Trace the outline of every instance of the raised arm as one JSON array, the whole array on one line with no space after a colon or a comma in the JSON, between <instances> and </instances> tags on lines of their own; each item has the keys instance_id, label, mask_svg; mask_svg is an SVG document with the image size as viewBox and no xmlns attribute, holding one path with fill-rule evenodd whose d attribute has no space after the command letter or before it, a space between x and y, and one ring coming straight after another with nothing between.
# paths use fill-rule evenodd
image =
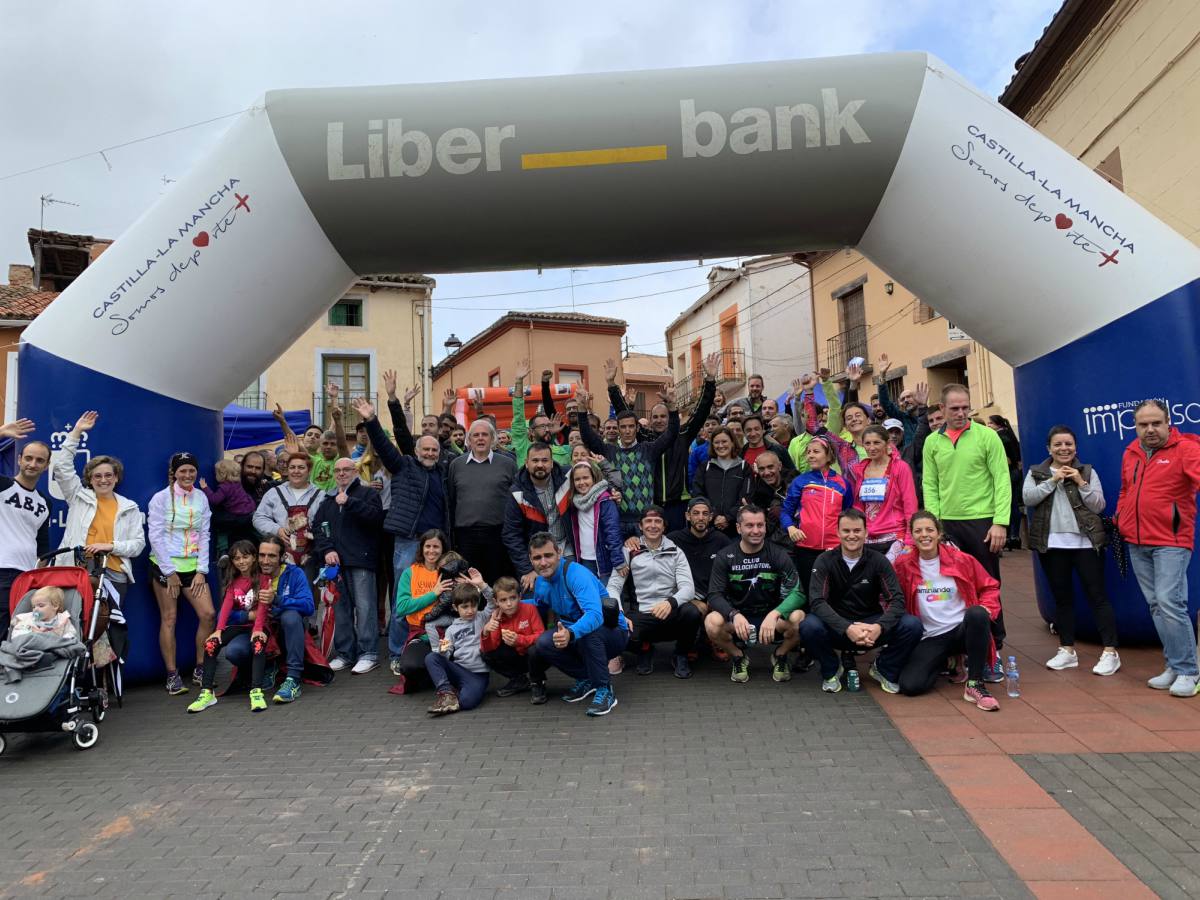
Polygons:
<instances>
[{"instance_id":1,"label":"raised arm","mask_svg":"<svg viewBox=\"0 0 1200 900\"><path fill-rule=\"evenodd\" d=\"M64 499L69 505L84 487L75 467L74 458L84 433L91 430L98 420L98 412L88 410L78 416L73 427L59 450L52 455L52 477L59 487Z\"/></svg>"},{"instance_id":2,"label":"raised arm","mask_svg":"<svg viewBox=\"0 0 1200 900\"><path fill-rule=\"evenodd\" d=\"M510 427L510 434L513 450L516 455L518 465L523 465L527 455L529 444L528 422L525 415L524 385L531 372L529 359L525 359L517 364L512 399L512 421Z\"/></svg>"},{"instance_id":3,"label":"raised arm","mask_svg":"<svg viewBox=\"0 0 1200 900\"><path fill-rule=\"evenodd\" d=\"M705 377L700 398L685 428L682 429L680 437L689 447L698 436L712 408L716 391L716 374L720 361L720 352L715 352L710 354L702 360L702 369Z\"/></svg>"},{"instance_id":4,"label":"raised arm","mask_svg":"<svg viewBox=\"0 0 1200 900\"><path fill-rule=\"evenodd\" d=\"M668 409L669 416L667 430L655 438L651 444L652 459L656 460L674 444L679 435L680 429L680 422L675 400L675 393L673 387L658 392L659 399Z\"/></svg>"},{"instance_id":5,"label":"raised arm","mask_svg":"<svg viewBox=\"0 0 1200 900\"><path fill-rule=\"evenodd\" d=\"M551 388L551 380L553 377L553 371L548 369L542 371L540 385L542 411L548 417L552 417L557 413L557 409Z\"/></svg>"},{"instance_id":6,"label":"raised arm","mask_svg":"<svg viewBox=\"0 0 1200 900\"><path fill-rule=\"evenodd\" d=\"M592 429L587 414L590 409L591 396L586 390L579 390L576 396L579 406L578 427L581 439L590 451L603 455L607 457L609 452L605 443Z\"/></svg>"},{"instance_id":7,"label":"raised arm","mask_svg":"<svg viewBox=\"0 0 1200 900\"><path fill-rule=\"evenodd\" d=\"M355 410L365 424L370 442L376 456L387 471L394 474L399 472L403 465L403 456L397 448L386 436L377 418L374 407L364 398L355 401Z\"/></svg>"}]
</instances>

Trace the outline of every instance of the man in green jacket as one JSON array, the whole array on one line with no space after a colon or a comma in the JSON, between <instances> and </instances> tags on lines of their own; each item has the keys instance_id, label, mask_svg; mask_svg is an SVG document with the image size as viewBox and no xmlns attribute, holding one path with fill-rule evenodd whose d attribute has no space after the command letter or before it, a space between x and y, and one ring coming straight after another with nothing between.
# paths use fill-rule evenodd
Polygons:
<instances>
[{"instance_id":1,"label":"man in green jacket","mask_svg":"<svg viewBox=\"0 0 1200 900\"><path fill-rule=\"evenodd\" d=\"M541 442L547 443L551 448L552 457L554 462L569 469L571 464L571 445L561 444L552 437L552 420L539 412L526 422L525 415L524 385L531 372L530 360L525 359L517 367L512 399L512 422L510 427L511 449L516 455L518 469L524 467L529 447L532 443Z\"/></svg>"},{"instance_id":2,"label":"man in green jacket","mask_svg":"<svg viewBox=\"0 0 1200 900\"><path fill-rule=\"evenodd\" d=\"M1004 448L995 430L971 421L971 402L968 387L952 383L941 390L945 424L926 439L923 450L923 482L924 508L942 520L946 537L962 550L977 559L990 575L1000 581L1000 553L1006 543L1011 504L1011 485ZM997 651L1002 645L1005 634L1002 613L992 625ZM994 675L984 680L994 681Z\"/></svg>"}]
</instances>

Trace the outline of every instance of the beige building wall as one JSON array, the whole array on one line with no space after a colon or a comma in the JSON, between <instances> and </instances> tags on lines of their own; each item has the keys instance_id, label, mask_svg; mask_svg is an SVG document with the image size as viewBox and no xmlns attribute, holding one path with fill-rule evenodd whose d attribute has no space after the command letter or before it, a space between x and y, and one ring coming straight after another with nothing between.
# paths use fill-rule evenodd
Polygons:
<instances>
[{"instance_id":1,"label":"beige building wall","mask_svg":"<svg viewBox=\"0 0 1200 900\"><path fill-rule=\"evenodd\" d=\"M866 328L866 348L861 354L873 368L868 374L874 377L880 355L886 352L891 362L890 379L901 378L903 388L914 388L919 381L929 383L931 400L936 400L943 385L966 379L976 412L984 415L998 413L1016 422L1015 394L1011 367L973 340L950 340L948 320L920 304L919 298L856 250L836 251L813 264L814 321L819 368L828 368L833 375L843 372L848 362L843 343L837 339L844 331L837 307L842 298L862 288ZM862 382L859 399L867 400L877 390Z\"/></svg>"},{"instance_id":2,"label":"beige building wall","mask_svg":"<svg viewBox=\"0 0 1200 900\"><path fill-rule=\"evenodd\" d=\"M532 329L523 324L507 329L489 342L467 354L464 349L459 351L460 360L442 370L446 360L439 362L439 371L434 383L434 394L439 400L446 387L488 387L495 378L497 385L507 387L513 385L517 363L526 358L531 361L533 380L538 381L543 368L555 372L554 382L574 381L573 373L582 371L584 387L595 395L605 390L604 363L608 357L618 361L618 382L623 384L624 378L621 362L621 340L623 329L609 329L603 332L577 330L585 326L558 327L537 322Z\"/></svg>"},{"instance_id":3,"label":"beige building wall","mask_svg":"<svg viewBox=\"0 0 1200 900\"><path fill-rule=\"evenodd\" d=\"M363 358L367 363L366 385L373 402L382 390L380 374L386 369L395 369L401 389L421 382L423 318L428 315L428 297L431 290L416 286L377 286L357 285L345 294L345 298L362 300L363 322L361 326L331 325L328 311L324 313L265 371L260 382L260 391L266 395L265 409L278 403L285 409L309 409L316 417L324 411L324 404L314 405L314 393L324 393L325 360L330 357ZM326 413L321 424L331 424Z\"/></svg>"},{"instance_id":4,"label":"beige building wall","mask_svg":"<svg viewBox=\"0 0 1200 900\"><path fill-rule=\"evenodd\" d=\"M1186 237L1200 244L1200 77L1200 4L1191 0L1120 0L1080 46L1024 119L1093 169L1108 170L1101 165L1119 151L1120 179L1109 178L1125 192Z\"/></svg>"}]
</instances>

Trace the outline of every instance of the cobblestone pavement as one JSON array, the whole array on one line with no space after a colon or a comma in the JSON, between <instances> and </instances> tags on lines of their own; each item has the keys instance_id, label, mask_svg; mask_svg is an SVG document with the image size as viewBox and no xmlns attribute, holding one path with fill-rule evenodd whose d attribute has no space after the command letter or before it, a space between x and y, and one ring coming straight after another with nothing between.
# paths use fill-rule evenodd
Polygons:
<instances>
[{"instance_id":1,"label":"cobblestone pavement","mask_svg":"<svg viewBox=\"0 0 1200 900\"><path fill-rule=\"evenodd\" d=\"M1200 753L1158 753L1152 754L1021 755L1014 759L1066 810L1151 889L1164 898L1200 897Z\"/></svg>"},{"instance_id":2,"label":"cobblestone pavement","mask_svg":"<svg viewBox=\"0 0 1200 900\"><path fill-rule=\"evenodd\" d=\"M390 897L405 900L534 900L840 897L1026 897L1028 892L868 694L821 695L814 671L782 686L771 683L765 661L756 659L748 686L729 684L726 668L708 664L689 683L672 679L661 656L658 671L642 679L630 671L615 680L620 706L606 719L588 720L581 707L557 700L563 681L552 681L550 704L533 708L526 697L489 699L479 710L430 721L424 713L432 695L392 697L382 669L365 676L342 675L328 688L306 688L300 702L251 717L244 697L229 697L198 717L184 714L188 697L170 698L158 688L137 688L105 721L97 748L79 753L62 737L15 738L0 763L0 896L115 897Z\"/></svg>"}]
</instances>

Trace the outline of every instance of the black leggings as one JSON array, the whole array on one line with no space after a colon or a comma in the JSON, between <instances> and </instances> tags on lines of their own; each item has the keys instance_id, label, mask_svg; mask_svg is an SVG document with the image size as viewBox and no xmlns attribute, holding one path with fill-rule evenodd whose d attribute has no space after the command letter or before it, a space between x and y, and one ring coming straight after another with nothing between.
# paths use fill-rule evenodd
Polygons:
<instances>
[{"instance_id":1,"label":"black leggings","mask_svg":"<svg viewBox=\"0 0 1200 900\"><path fill-rule=\"evenodd\" d=\"M1104 581L1103 558L1095 549L1066 549L1052 548L1038 555L1055 601L1055 625L1061 646L1072 647L1076 638L1075 597L1073 573L1077 573L1085 595L1092 610L1098 632L1105 647L1117 647L1117 632L1114 612L1106 593Z\"/></svg>"},{"instance_id":2,"label":"black leggings","mask_svg":"<svg viewBox=\"0 0 1200 900\"><path fill-rule=\"evenodd\" d=\"M944 535L965 553L974 557L993 578L1000 583L1000 554L992 553L987 544L987 535L991 525L991 519L977 519L975 520L943 520ZM1003 609L991 626L997 650L1002 649L1006 636ZM1002 605L1003 599L997 599Z\"/></svg>"},{"instance_id":3,"label":"black leggings","mask_svg":"<svg viewBox=\"0 0 1200 900\"><path fill-rule=\"evenodd\" d=\"M699 608L692 602L686 601L670 612L666 619L659 619L647 612L636 611L625 614L630 621L632 634L628 645L636 650L659 642L675 640L675 654L685 656L693 650L703 618Z\"/></svg>"},{"instance_id":4,"label":"black leggings","mask_svg":"<svg viewBox=\"0 0 1200 900\"><path fill-rule=\"evenodd\" d=\"M512 679L528 674L529 664L528 655L519 653L511 646L502 643L497 649L482 654L483 659L490 669L503 676Z\"/></svg>"},{"instance_id":5,"label":"black leggings","mask_svg":"<svg viewBox=\"0 0 1200 900\"><path fill-rule=\"evenodd\" d=\"M220 634L220 642L211 639L206 642L204 655L202 687L210 690L214 687L218 656L222 648L227 648L234 639L244 635L248 637L252 631L252 625L246 624L226 627ZM251 661L251 687L260 687L264 679L266 656L264 641L253 641L251 645L252 650Z\"/></svg>"},{"instance_id":6,"label":"black leggings","mask_svg":"<svg viewBox=\"0 0 1200 900\"><path fill-rule=\"evenodd\" d=\"M968 679L980 681L989 656L991 620L987 610L981 606L973 606L966 609L961 623L949 632L920 640L903 667L898 681L901 693L911 696L923 694L932 689L950 656L965 652L967 656Z\"/></svg>"},{"instance_id":7,"label":"black leggings","mask_svg":"<svg viewBox=\"0 0 1200 900\"><path fill-rule=\"evenodd\" d=\"M809 595L809 585L813 568L816 560L824 551L797 546L793 548L792 556L801 584L802 589L806 597Z\"/></svg>"}]
</instances>

